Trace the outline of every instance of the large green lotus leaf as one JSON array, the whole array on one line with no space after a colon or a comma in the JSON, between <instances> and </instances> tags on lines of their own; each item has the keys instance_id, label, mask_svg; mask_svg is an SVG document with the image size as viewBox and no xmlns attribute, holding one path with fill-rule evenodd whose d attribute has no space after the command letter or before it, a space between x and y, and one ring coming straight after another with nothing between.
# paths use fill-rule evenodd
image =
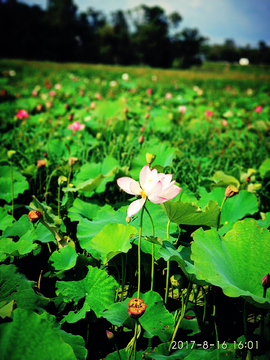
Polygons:
<instances>
[{"instance_id":1,"label":"large green lotus leaf","mask_svg":"<svg viewBox=\"0 0 270 360\"><path fill-rule=\"evenodd\" d=\"M260 175L262 178L269 177L270 175L270 160L268 157L267 159L263 161L263 162L260 166L258 170L259 170Z\"/></svg>"},{"instance_id":2,"label":"large green lotus leaf","mask_svg":"<svg viewBox=\"0 0 270 360\"><path fill-rule=\"evenodd\" d=\"M233 197L227 198L223 206L221 215L220 224L223 225L218 232L222 235L232 229L234 223L239 220L248 215L252 215L258 211L258 205L256 196L252 193L245 190L240 190L238 194L234 195ZM210 200L210 199L216 201L220 207L225 195L225 190L222 188L215 188L209 193L204 193L198 203L201 207Z\"/></svg>"},{"instance_id":3,"label":"large green lotus leaf","mask_svg":"<svg viewBox=\"0 0 270 360\"><path fill-rule=\"evenodd\" d=\"M240 184L238 180L234 177L226 174L222 171L218 171L213 175L212 179L213 179L215 183L213 184L211 184L211 188L221 187L225 188L229 185L231 184L237 187L239 187Z\"/></svg>"},{"instance_id":4,"label":"large green lotus leaf","mask_svg":"<svg viewBox=\"0 0 270 360\"><path fill-rule=\"evenodd\" d=\"M122 210L114 211L112 207L107 204L101 208L98 212L96 217L91 221L85 218L80 220L77 226L77 235L81 248L85 249L95 257L97 253L96 254L92 253L93 249L90 243L94 236L100 232L104 226L108 224L108 222L113 223L118 223L126 225L126 213Z\"/></svg>"},{"instance_id":5,"label":"large green lotus leaf","mask_svg":"<svg viewBox=\"0 0 270 360\"><path fill-rule=\"evenodd\" d=\"M109 118L111 119L118 115L124 115L124 110L126 105L121 99L117 101L107 101L109 100L104 101L100 101L97 105L94 111L94 116L102 119L106 120Z\"/></svg>"},{"instance_id":6,"label":"large green lotus leaf","mask_svg":"<svg viewBox=\"0 0 270 360\"><path fill-rule=\"evenodd\" d=\"M11 167L7 165L3 165L5 166L0 166L0 199L2 199L9 203L12 201L11 180ZM27 180L16 168L17 167L12 167L13 175L13 183L14 199L15 199L20 195L18 194L23 194L25 190L29 189L29 184Z\"/></svg>"},{"instance_id":7,"label":"large green lotus leaf","mask_svg":"<svg viewBox=\"0 0 270 360\"><path fill-rule=\"evenodd\" d=\"M77 197L72 206L68 211L68 215L71 221L78 221L84 218L91 220L95 217L97 216L98 211L100 207L96 204L88 203L84 201Z\"/></svg>"},{"instance_id":8,"label":"large green lotus leaf","mask_svg":"<svg viewBox=\"0 0 270 360\"><path fill-rule=\"evenodd\" d=\"M223 225L219 232L222 235L232 229L234 223L248 215L252 215L259 211L258 206L256 195L252 193L242 189L239 193L232 197L227 199L224 204L221 215L221 223Z\"/></svg>"},{"instance_id":9,"label":"large green lotus leaf","mask_svg":"<svg viewBox=\"0 0 270 360\"><path fill-rule=\"evenodd\" d=\"M123 224L109 223L90 241L90 246L94 249L100 254L100 258L103 263L104 264L108 262L115 256L120 253L127 253L132 246L130 242L131 237L132 237L138 232L136 228L128 225L124 226Z\"/></svg>"},{"instance_id":10,"label":"large green lotus leaf","mask_svg":"<svg viewBox=\"0 0 270 360\"><path fill-rule=\"evenodd\" d=\"M143 328L148 334L149 337L158 336L162 342L169 341L173 333L175 323L173 315L167 310L164 304L163 300L159 294L153 291L147 291L149 292L140 295L140 297L147 305L145 312L139 319L139 321Z\"/></svg>"},{"instance_id":11,"label":"large green lotus leaf","mask_svg":"<svg viewBox=\"0 0 270 360\"><path fill-rule=\"evenodd\" d=\"M159 294L153 291L149 291L143 294L141 292L140 297L147 305L145 312L139 319L139 321L143 328L148 333L148 337L158 336L161 341L167 341L171 338L174 328L174 324L175 324L173 315L168 311L164 305L163 300ZM108 310L103 313L103 317L104 317L114 325L118 326L122 326L129 318L128 310L128 304L130 297L123 302L113 304ZM134 296L137 296L135 292Z\"/></svg>"},{"instance_id":12,"label":"large green lotus leaf","mask_svg":"<svg viewBox=\"0 0 270 360\"><path fill-rule=\"evenodd\" d=\"M12 223L16 220L13 218L14 217L10 215L4 210L5 209L1 207L0 210L0 230L4 230L8 227L12 225Z\"/></svg>"},{"instance_id":13,"label":"large green lotus leaf","mask_svg":"<svg viewBox=\"0 0 270 360\"><path fill-rule=\"evenodd\" d=\"M87 357L87 349L85 348L85 344L84 339L80 336L71 334L66 332L62 330L59 330L59 333L63 341L71 346L73 350L77 360L85 360Z\"/></svg>"},{"instance_id":14,"label":"large green lotus leaf","mask_svg":"<svg viewBox=\"0 0 270 360\"><path fill-rule=\"evenodd\" d=\"M26 279L24 275L17 273L17 268L13 265L8 265L2 264L0 267L0 277L1 281L0 294L0 303L3 302L6 304L15 299L17 308L22 308L32 310L39 310L44 307L48 304L49 300L41 295L37 295L33 289L35 283Z\"/></svg>"},{"instance_id":15,"label":"large green lotus leaf","mask_svg":"<svg viewBox=\"0 0 270 360\"><path fill-rule=\"evenodd\" d=\"M170 144L163 143L150 147L149 147L142 149L138 156L137 156L132 160L130 173L131 177L135 179L135 180L139 179L139 175L142 168L147 164L146 159L146 154L149 153L156 155L155 162L154 160L154 165L169 166L171 165L174 158L175 158L175 154L178 149L174 148L172 148Z\"/></svg>"},{"instance_id":16,"label":"large green lotus leaf","mask_svg":"<svg viewBox=\"0 0 270 360\"><path fill-rule=\"evenodd\" d=\"M63 188L63 191L66 192L72 192L83 191L89 193L95 191L103 181L103 180L107 177L102 174L99 174L98 176L93 179L91 179L78 183L76 187L67 187Z\"/></svg>"},{"instance_id":17,"label":"large green lotus leaf","mask_svg":"<svg viewBox=\"0 0 270 360\"><path fill-rule=\"evenodd\" d=\"M154 225L155 235L164 240L167 236L167 229L168 219L165 215L163 210L161 206L148 201L146 205L147 209L151 215ZM149 216L146 211L144 211L143 218L142 237L148 237L152 236L152 224ZM140 212L133 216L130 223L137 228L139 228L140 222ZM170 224L170 233L177 232L177 225L173 224ZM120 209L127 209L124 207ZM151 245L151 243L148 244Z\"/></svg>"},{"instance_id":18,"label":"large green lotus leaf","mask_svg":"<svg viewBox=\"0 0 270 360\"><path fill-rule=\"evenodd\" d=\"M5 323L0 325L0 345L1 359L6 360L11 359L34 360L38 359L43 360L76 360L72 347L63 341L59 333L50 322L44 319L33 311L18 308L13 311L13 318L12 322Z\"/></svg>"},{"instance_id":19,"label":"large green lotus leaf","mask_svg":"<svg viewBox=\"0 0 270 360\"><path fill-rule=\"evenodd\" d=\"M208 283L205 281L200 279L199 275L198 274L198 270L194 267L194 263L190 258L190 256L191 252L190 247L181 247L180 251L175 248L174 245L167 241L163 241L163 246L159 249L159 253L162 258L166 261L176 261L179 265L186 276L192 283L195 283L199 285L205 285Z\"/></svg>"},{"instance_id":20,"label":"large green lotus leaf","mask_svg":"<svg viewBox=\"0 0 270 360\"><path fill-rule=\"evenodd\" d=\"M69 246L65 246L67 247L60 248L60 249L53 252L48 261L52 261L52 266L56 269L54 270L58 270L57 274L59 274L72 268L76 265L76 263L78 255L73 247Z\"/></svg>"},{"instance_id":21,"label":"large green lotus leaf","mask_svg":"<svg viewBox=\"0 0 270 360\"><path fill-rule=\"evenodd\" d=\"M9 256L18 256L28 254L38 246L37 244L29 243L28 241L22 240L21 239L15 243L12 239L8 238L3 238L1 239L0 240L0 261L2 261Z\"/></svg>"},{"instance_id":22,"label":"large green lotus leaf","mask_svg":"<svg viewBox=\"0 0 270 360\"><path fill-rule=\"evenodd\" d=\"M92 192L94 190L98 193L101 193L105 191L107 183L114 180L115 175L118 170L119 164L117 160L109 156L107 156L102 163L88 163L82 166L79 172L76 176L74 182L75 187L81 187L82 183L85 184L82 186L88 185L84 182L90 182L89 184L91 187L91 180L96 182L95 185L97 185L95 189L89 188L89 190L84 188L83 191L87 192L88 191Z\"/></svg>"},{"instance_id":23,"label":"large green lotus leaf","mask_svg":"<svg viewBox=\"0 0 270 360\"><path fill-rule=\"evenodd\" d=\"M259 220L257 220L257 222L258 226L266 228L269 228L270 226L270 212L267 212L264 217L264 221L263 219Z\"/></svg>"},{"instance_id":24,"label":"large green lotus leaf","mask_svg":"<svg viewBox=\"0 0 270 360\"><path fill-rule=\"evenodd\" d=\"M36 228L34 233L33 234L33 241L37 240L43 243L53 242L55 243L56 241L52 233L41 223L39 223Z\"/></svg>"},{"instance_id":25,"label":"large green lotus leaf","mask_svg":"<svg viewBox=\"0 0 270 360\"><path fill-rule=\"evenodd\" d=\"M49 141L47 145L47 149L48 155L52 157L52 158L59 157L67 157L69 156L67 146L66 148L64 141L63 143L62 139L53 139Z\"/></svg>"},{"instance_id":26,"label":"large green lotus leaf","mask_svg":"<svg viewBox=\"0 0 270 360\"><path fill-rule=\"evenodd\" d=\"M29 238L31 238L31 233L33 230L33 226L29 219L28 220L28 216L25 214L20 217L19 220L14 223L10 226L6 228L3 232L2 238L11 237L16 237L16 236L20 237L20 238L24 236L25 239L25 234L29 234Z\"/></svg>"},{"instance_id":27,"label":"large green lotus leaf","mask_svg":"<svg viewBox=\"0 0 270 360\"><path fill-rule=\"evenodd\" d=\"M218 217L220 209L216 201L210 200L202 211L197 205L190 203L174 202L168 201L162 204L161 205L170 220L171 221L179 225L197 225L215 227L217 226Z\"/></svg>"},{"instance_id":28,"label":"large green lotus leaf","mask_svg":"<svg viewBox=\"0 0 270 360\"><path fill-rule=\"evenodd\" d=\"M126 351L126 348L124 349L119 350L119 354L118 353L117 351L113 352L106 356L105 360L119 360L119 355L120 353L120 359L123 360L129 360L129 351ZM135 360L141 360L145 358L145 355L143 351L136 351L136 356ZM134 359L134 357L132 354L132 358Z\"/></svg>"},{"instance_id":29,"label":"large green lotus leaf","mask_svg":"<svg viewBox=\"0 0 270 360\"><path fill-rule=\"evenodd\" d=\"M81 299L84 299L84 303L82 308L76 312L71 311L63 320L72 323L84 318L87 311L93 310L97 317L102 316L102 312L110 306L114 301L115 292L117 284L114 278L108 275L106 271L94 267L88 266L88 273L84 279L75 281L56 281L56 292L57 296L62 295L64 302L74 302L75 307ZM80 312L78 316L76 314Z\"/></svg>"},{"instance_id":30,"label":"large green lotus leaf","mask_svg":"<svg viewBox=\"0 0 270 360\"><path fill-rule=\"evenodd\" d=\"M202 228L197 230L193 233L194 241L191 247L191 258L201 278L208 281L214 285L221 287L225 295L232 297L242 296L252 303L259 307L270 308L270 291L265 299L263 297L262 277L269 273L270 267L270 253L264 249L269 249L270 245L270 234L266 229L258 227L255 220L251 219L245 219L245 220L237 222L224 238L220 238L219 234L213 229L204 232Z\"/></svg>"}]
</instances>

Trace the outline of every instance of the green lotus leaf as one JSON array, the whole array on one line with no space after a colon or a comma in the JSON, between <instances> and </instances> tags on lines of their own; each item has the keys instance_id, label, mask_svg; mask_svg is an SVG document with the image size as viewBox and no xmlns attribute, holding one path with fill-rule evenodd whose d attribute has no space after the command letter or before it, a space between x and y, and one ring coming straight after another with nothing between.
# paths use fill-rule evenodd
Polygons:
<instances>
[{"instance_id":1,"label":"green lotus leaf","mask_svg":"<svg viewBox=\"0 0 270 360\"><path fill-rule=\"evenodd\" d=\"M233 197L227 198L223 206L221 214L220 224L223 225L218 232L222 235L231 230L235 222L239 220L248 215L252 215L259 211L258 207L257 198L254 194L248 191L244 190L240 190L238 194L234 195ZM211 199L217 202L220 207L225 195L223 188L215 188L209 193L204 193L198 203L201 207Z\"/></svg>"},{"instance_id":2,"label":"green lotus leaf","mask_svg":"<svg viewBox=\"0 0 270 360\"><path fill-rule=\"evenodd\" d=\"M8 227L12 225L12 223L16 220L13 218L14 217L10 215L4 210L5 209L1 207L0 210L0 230L4 230Z\"/></svg>"},{"instance_id":3,"label":"green lotus leaf","mask_svg":"<svg viewBox=\"0 0 270 360\"><path fill-rule=\"evenodd\" d=\"M169 341L173 333L175 323L173 315L167 310L164 304L163 300L159 294L153 291L149 291L139 296L147 305L145 312L139 319L139 321L143 328L147 333L148 337L158 336L162 342Z\"/></svg>"},{"instance_id":4,"label":"green lotus leaf","mask_svg":"<svg viewBox=\"0 0 270 360\"><path fill-rule=\"evenodd\" d=\"M14 299L18 308L33 310L39 310L43 311L43 308L48 305L49 300L41 295L36 294L33 288L35 285L35 283L26 279L25 276L17 272L17 268L13 265L8 265L2 264L0 267L0 276L1 280L0 291L0 303L7 304Z\"/></svg>"},{"instance_id":5,"label":"green lotus leaf","mask_svg":"<svg viewBox=\"0 0 270 360\"><path fill-rule=\"evenodd\" d=\"M57 296L61 295L66 303L73 301L75 306L77 306L80 300L84 299L83 307L80 310L72 311L62 320L72 323L84 318L87 311L93 310L97 317L101 317L104 310L108 308L114 301L115 292L117 284L114 278L108 275L106 271L94 267L88 266L88 273L84 279L75 281L56 281L56 292Z\"/></svg>"},{"instance_id":6,"label":"green lotus leaf","mask_svg":"<svg viewBox=\"0 0 270 360\"><path fill-rule=\"evenodd\" d=\"M269 177L270 175L270 160L269 158L265 160L264 160L262 164L260 166L258 170L259 170L260 175L262 178Z\"/></svg>"},{"instance_id":7,"label":"green lotus leaf","mask_svg":"<svg viewBox=\"0 0 270 360\"><path fill-rule=\"evenodd\" d=\"M270 224L270 212L268 212L264 215L264 219L258 220L257 221L258 226L266 228L269 228Z\"/></svg>"},{"instance_id":8,"label":"green lotus leaf","mask_svg":"<svg viewBox=\"0 0 270 360\"><path fill-rule=\"evenodd\" d=\"M87 196L91 195L94 190L98 193L101 193L105 191L107 183L113 181L118 170L119 164L117 160L109 156L107 156L102 163L88 163L82 166L79 172L76 176L73 183L78 190L85 191ZM64 188L63 191L69 191L66 189L73 189L71 188Z\"/></svg>"},{"instance_id":9,"label":"green lotus leaf","mask_svg":"<svg viewBox=\"0 0 270 360\"><path fill-rule=\"evenodd\" d=\"M171 221L179 225L196 225L216 227L219 213L220 209L217 202L210 200L203 210L202 210L196 205L192 203L173 202L169 201L162 204L161 205L170 220Z\"/></svg>"},{"instance_id":10,"label":"green lotus leaf","mask_svg":"<svg viewBox=\"0 0 270 360\"><path fill-rule=\"evenodd\" d=\"M13 311L13 318L11 322L0 324L0 346L2 359L21 359L34 360L38 359L43 360L51 359L52 360L76 360L76 357L71 346L64 342L59 333L50 322L44 319L33 311L18 308Z\"/></svg>"},{"instance_id":11,"label":"green lotus leaf","mask_svg":"<svg viewBox=\"0 0 270 360\"><path fill-rule=\"evenodd\" d=\"M59 157L67 157L69 156L68 152L68 148L66 147L64 141L63 143L62 139L53 139L49 141L47 145L47 151L50 157L51 156L52 158Z\"/></svg>"},{"instance_id":12,"label":"green lotus leaf","mask_svg":"<svg viewBox=\"0 0 270 360\"><path fill-rule=\"evenodd\" d=\"M95 217L97 216L98 211L101 207L96 204L88 203L84 201L79 198L76 198L74 202L72 207L68 209L68 215L72 222L73 221L78 221L84 218L91 220Z\"/></svg>"},{"instance_id":13,"label":"green lotus leaf","mask_svg":"<svg viewBox=\"0 0 270 360\"><path fill-rule=\"evenodd\" d=\"M171 165L174 158L177 150L176 148L172 148L170 144L162 143L163 144L158 144L151 147L150 146L143 149L138 156L133 159L131 165L130 176L135 179L135 180L139 178L139 174L141 170L146 164L146 154L149 153L156 155L155 159L154 164L163 166L163 167Z\"/></svg>"},{"instance_id":14,"label":"green lotus leaf","mask_svg":"<svg viewBox=\"0 0 270 360\"><path fill-rule=\"evenodd\" d=\"M235 177L228 175L227 175L222 171L218 171L213 175L212 180L213 178L214 182L211 186L212 189L216 187L221 187L225 188L229 185L231 184L237 187L239 187L240 183L239 182Z\"/></svg>"},{"instance_id":15,"label":"green lotus leaf","mask_svg":"<svg viewBox=\"0 0 270 360\"><path fill-rule=\"evenodd\" d=\"M98 258L99 256L97 252L92 247L90 243L94 236L98 234L108 223L108 218L110 223L120 223L126 226L126 213L122 210L115 211L112 207L106 204L106 205L99 209L96 215L91 222L88 218L83 218L79 220L79 224L77 226L77 235L81 248L85 249L95 257Z\"/></svg>"},{"instance_id":16,"label":"green lotus leaf","mask_svg":"<svg viewBox=\"0 0 270 360\"><path fill-rule=\"evenodd\" d=\"M57 251L54 251L50 257L48 261L52 261L52 265L55 269L59 271L56 274L64 273L63 272L72 268L76 265L76 263L78 255L73 247L69 246L65 246L67 247L61 248Z\"/></svg>"},{"instance_id":17,"label":"green lotus leaf","mask_svg":"<svg viewBox=\"0 0 270 360\"><path fill-rule=\"evenodd\" d=\"M194 263L190 258L190 256L191 252L190 247L181 247L181 249L180 250L175 248L174 245L169 242L164 240L163 242L163 246L159 249L159 253L162 258L166 261L176 261L179 265L186 276L189 280L190 281L199 285L205 285L208 283L205 281L200 279L197 269L194 267Z\"/></svg>"},{"instance_id":18,"label":"green lotus leaf","mask_svg":"<svg viewBox=\"0 0 270 360\"><path fill-rule=\"evenodd\" d=\"M132 246L130 242L131 237L132 237L138 232L136 228L128 225L124 226L123 224L109 223L90 241L90 246L94 249L100 254L100 258L104 264L108 262L115 256L120 253L127 253Z\"/></svg>"},{"instance_id":19,"label":"green lotus leaf","mask_svg":"<svg viewBox=\"0 0 270 360\"><path fill-rule=\"evenodd\" d=\"M0 257L1 261L3 261L9 256L17 256L24 255L29 253L33 250L39 246L37 244L29 243L28 241L21 239L15 243L12 239L8 238L3 238L1 239L0 240Z\"/></svg>"},{"instance_id":20,"label":"green lotus leaf","mask_svg":"<svg viewBox=\"0 0 270 360\"><path fill-rule=\"evenodd\" d=\"M4 166L0 166L0 199L2 199L9 203L12 201L11 178L11 167L8 165L2 165ZM14 199L16 199L19 195L24 193L24 191L29 189L29 184L26 178L13 166L12 168L13 178L13 191Z\"/></svg>"},{"instance_id":21,"label":"green lotus leaf","mask_svg":"<svg viewBox=\"0 0 270 360\"><path fill-rule=\"evenodd\" d=\"M174 318L172 314L168 311L164 305L163 300L159 294L153 291L149 291L143 294L141 292L140 297L147 305L145 312L139 319L139 321L143 328L147 333L148 337L158 336L161 341L167 341L171 338L174 328ZM110 308L103 313L103 317L104 317L114 325L121 326L129 319L128 308L128 304L130 297L123 302L119 303L112 304ZM134 297L137 296L135 292Z\"/></svg>"},{"instance_id":22,"label":"green lotus leaf","mask_svg":"<svg viewBox=\"0 0 270 360\"><path fill-rule=\"evenodd\" d=\"M33 200L30 204L29 207L31 210L35 210L39 211L42 210L43 214L43 219L44 221L50 228L57 229L61 226L62 221L53 213L52 208L43 203L42 203L34 196L33 195Z\"/></svg>"},{"instance_id":23,"label":"green lotus leaf","mask_svg":"<svg viewBox=\"0 0 270 360\"><path fill-rule=\"evenodd\" d=\"M245 219L245 220L237 222L224 238L220 237L216 230L213 229L205 231L201 228L195 231L193 234L194 241L191 247L191 257L200 277L214 285L221 287L225 295L232 297L242 296L252 303L259 307L270 308L270 292L268 292L266 298L263 297L262 277L269 273L270 269L270 254L264 249L269 249L270 245L270 234L266 229L258 227L255 220L251 219Z\"/></svg>"},{"instance_id":24,"label":"green lotus leaf","mask_svg":"<svg viewBox=\"0 0 270 360\"><path fill-rule=\"evenodd\" d=\"M120 359L123 360L129 360L129 351L126 350L126 348L124 349L119 350L119 354L118 353L117 351L113 352L106 356L105 360L119 360L119 355L120 353ZM143 351L136 351L136 356L135 360L143 360L145 357L145 355ZM134 356L133 354L132 356Z\"/></svg>"}]
</instances>

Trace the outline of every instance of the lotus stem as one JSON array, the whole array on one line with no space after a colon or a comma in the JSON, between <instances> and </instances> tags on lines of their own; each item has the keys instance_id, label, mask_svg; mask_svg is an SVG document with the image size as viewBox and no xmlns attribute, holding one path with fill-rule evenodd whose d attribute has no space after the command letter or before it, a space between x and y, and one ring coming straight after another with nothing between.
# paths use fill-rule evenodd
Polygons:
<instances>
[{"instance_id":1,"label":"lotus stem","mask_svg":"<svg viewBox=\"0 0 270 360\"><path fill-rule=\"evenodd\" d=\"M140 298L140 294L141 276L141 256L140 252L141 244L142 231L143 219L143 213L145 208L145 204L144 204L141 210L140 224L139 231L138 248L138 283L137 296L138 300Z\"/></svg>"},{"instance_id":2,"label":"lotus stem","mask_svg":"<svg viewBox=\"0 0 270 360\"><path fill-rule=\"evenodd\" d=\"M168 296L169 284L169 277L170 263L168 259L167 263L167 267L166 280L166 288L164 302L165 306L167 303ZM167 225L167 238L169 241L169 232L170 220L169 218Z\"/></svg>"},{"instance_id":3,"label":"lotus stem","mask_svg":"<svg viewBox=\"0 0 270 360\"><path fill-rule=\"evenodd\" d=\"M155 245L156 244L152 243L152 255L151 272L151 285L150 290L153 291L154 279L154 268L155 252ZM152 227L152 235L154 238L155 234L154 225L153 220L147 208L145 206L145 209L150 219Z\"/></svg>"}]
</instances>

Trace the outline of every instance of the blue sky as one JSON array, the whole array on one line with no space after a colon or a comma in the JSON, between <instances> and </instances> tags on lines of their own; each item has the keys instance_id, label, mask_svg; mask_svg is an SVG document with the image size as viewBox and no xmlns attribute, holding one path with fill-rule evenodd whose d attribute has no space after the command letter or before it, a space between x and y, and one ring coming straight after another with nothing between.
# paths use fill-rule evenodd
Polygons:
<instances>
[{"instance_id":1,"label":"blue sky","mask_svg":"<svg viewBox=\"0 0 270 360\"><path fill-rule=\"evenodd\" d=\"M98 10L102 10L107 16L111 12L120 9L125 10L132 9L142 4L149 6L157 5L163 8L167 15L174 11L178 11L181 15L183 19L180 25L179 31L186 27L199 29L201 35L208 37L211 44L216 43L222 44L225 39L234 39L237 45L244 46L248 44L252 46L256 46L259 40L264 40L270 47L270 0L101 0L73 0L77 6L79 12L85 11L88 7L92 7ZM18 0L30 5L35 4L39 5L44 9L46 5L46 0Z\"/></svg>"}]
</instances>

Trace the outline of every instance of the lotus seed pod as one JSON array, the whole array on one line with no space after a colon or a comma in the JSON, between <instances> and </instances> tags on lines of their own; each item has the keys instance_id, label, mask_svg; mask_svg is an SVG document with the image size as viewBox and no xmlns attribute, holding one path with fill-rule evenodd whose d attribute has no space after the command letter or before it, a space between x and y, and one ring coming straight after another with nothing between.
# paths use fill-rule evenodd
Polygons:
<instances>
[{"instance_id":1,"label":"lotus seed pod","mask_svg":"<svg viewBox=\"0 0 270 360\"><path fill-rule=\"evenodd\" d=\"M131 298L133 299L129 300L128 307L128 312L130 317L134 318L138 318L143 315L147 306L145 302L143 300L136 298Z\"/></svg>"}]
</instances>

